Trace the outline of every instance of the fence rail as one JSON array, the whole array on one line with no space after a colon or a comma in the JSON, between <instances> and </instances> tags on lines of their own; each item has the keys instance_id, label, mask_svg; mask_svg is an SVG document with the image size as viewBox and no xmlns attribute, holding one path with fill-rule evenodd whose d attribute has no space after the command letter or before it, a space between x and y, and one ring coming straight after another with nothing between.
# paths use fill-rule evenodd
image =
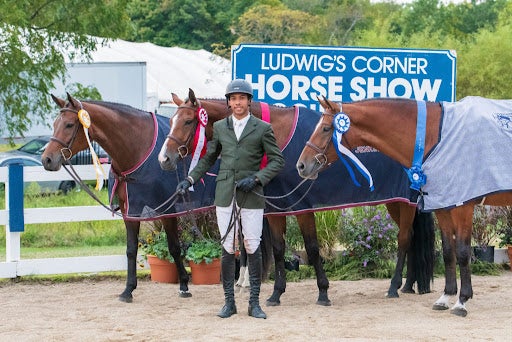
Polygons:
<instances>
[{"instance_id":1,"label":"fence rail","mask_svg":"<svg viewBox=\"0 0 512 342\"><path fill-rule=\"evenodd\" d=\"M92 272L122 271L127 269L126 255L97 256L62 258L31 259L21 260L20 254L21 248L20 244L21 236L24 227L13 227L13 222L26 224L110 220L120 220L120 216L114 215L101 206L84 206L37 208L23 208L23 187L16 177L20 165L11 165L7 167L0 167L0 183L5 183L5 210L0 210L0 225L5 225L6 243L6 262L0 262L0 278L14 278L19 276L53 274L58 274ZM72 180L71 176L63 169L56 172L49 172L40 166L21 167L21 182ZM79 175L84 180L93 180L97 178L92 165L79 165L74 167ZM110 165L104 164L105 172L109 173Z\"/></svg>"}]
</instances>

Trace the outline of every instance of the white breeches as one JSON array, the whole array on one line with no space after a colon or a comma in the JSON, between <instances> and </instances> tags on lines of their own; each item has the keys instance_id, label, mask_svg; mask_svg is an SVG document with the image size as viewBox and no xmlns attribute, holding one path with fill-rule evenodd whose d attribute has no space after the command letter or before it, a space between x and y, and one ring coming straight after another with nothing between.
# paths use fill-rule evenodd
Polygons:
<instances>
[{"instance_id":1,"label":"white breeches","mask_svg":"<svg viewBox=\"0 0 512 342\"><path fill-rule=\"evenodd\" d=\"M242 208L240 212L242 232L244 239L244 246L248 254L253 254L257 249L259 247L262 233L264 209L250 209ZM232 214L232 206L226 207L217 207L216 208L217 221L221 237L224 237L228 228ZM238 240L239 222L235 222L234 226L230 231L223 243L223 246L226 251L231 254L235 252L234 240L238 246Z\"/></svg>"}]
</instances>

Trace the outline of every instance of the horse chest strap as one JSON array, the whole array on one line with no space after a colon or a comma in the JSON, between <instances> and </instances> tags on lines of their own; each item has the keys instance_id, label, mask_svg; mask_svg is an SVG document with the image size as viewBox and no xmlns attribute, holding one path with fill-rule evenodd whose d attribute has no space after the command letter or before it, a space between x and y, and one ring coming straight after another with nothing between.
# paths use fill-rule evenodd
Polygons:
<instances>
[{"instance_id":1,"label":"horse chest strap","mask_svg":"<svg viewBox=\"0 0 512 342\"><path fill-rule=\"evenodd\" d=\"M426 101L417 100L417 112L418 110L417 120L416 139L415 143L413 159L411 168L406 170L408 177L411 182L410 188L419 192L421 188L426 182L426 175L423 173L422 166L425 145L426 125Z\"/></svg>"}]
</instances>

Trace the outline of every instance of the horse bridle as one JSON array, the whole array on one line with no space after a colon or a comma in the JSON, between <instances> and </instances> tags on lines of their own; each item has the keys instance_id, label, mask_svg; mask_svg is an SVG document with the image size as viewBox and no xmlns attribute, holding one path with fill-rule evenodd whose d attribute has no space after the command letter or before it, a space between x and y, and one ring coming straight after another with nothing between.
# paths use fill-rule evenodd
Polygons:
<instances>
[{"instance_id":1,"label":"horse bridle","mask_svg":"<svg viewBox=\"0 0 512 342\"><path fill-rule=\"evenodd\" d=\"M326 153L327 150L331 142L330 138L326 143L325 147L322 148L316 145L309 140L307 141L305 146L309 147L317 153L314 157L318 166L318 171L322 169L327 163L328 165L328 159ZM334 117L334 114L324 112L321 117L325 116L329 116ZM333 129L332 125L331 124L331 129Z\"/></svg>"},{"instance_id":2,"label":"horse bridle","mask_svg":"<svg viewBox=\"0 0 512 342\"><path fill-rule=\"evenodd\" d=\"M174 141L178 146L177 151L180 157L180 158L184 159L189 153L189 149L188 147L193 137L193 133L189 134L188 139L184 142L181 140L177 138L170 133L166 137ZM177 107L180 109L180 108L192 110L195 112L197 110L195 107L185 106L186 105L181 105ZM197 127L198 121L197 119L194 128L190 132L194 132ZM199 103L197 108L201 107Z\"/></svg>"},{"instance_id":3,"label":"horse bridle","mask_svg":"<svg viewBox=\"0 0 512 342\"><path fill-rule=\"evenodd\" d=\"M60 151L63 158L67 161L71 158L72 154L72 152L71 148L77 136L80 125L80 121L78 119L78 111L74 109L70 108L61 108L59 113L70 112L77 114L77 122L75 125L75 129L69 143L66 143L62 140L54 136L50 137L50 141L54 141L58 143L63 147ZM82 105L80 102L80 106L82 109Z\"/></svg>"}]
</instances>

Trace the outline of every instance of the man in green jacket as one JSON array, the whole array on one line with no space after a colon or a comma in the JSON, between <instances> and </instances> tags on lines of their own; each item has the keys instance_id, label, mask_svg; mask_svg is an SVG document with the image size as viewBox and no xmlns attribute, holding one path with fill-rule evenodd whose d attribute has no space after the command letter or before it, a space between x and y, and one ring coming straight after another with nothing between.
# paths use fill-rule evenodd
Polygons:
<instances>
[{"instance_id":1,"label":"man in green jacket","mask_svg":"<svg viewBox=\"0 0 512 342\"><path fill-rule=\"evenodd\" d=\"M225 95L232 115L213 124L213 138L208 144L206 153L186 179L178 184L177 191L183 193L207 172L220 155L221 163L216 182L215 201L217 220L221 236L226 237L223 243L222 268L222 279L225 298L225 304L217 315L223 319L237 313L234 296L235 268L235 244L238 234L235 222L231 222L233 211L239 212L244 243L248 256L250 287L248 315L257 318L267 318L259 304L259 296L261 284L262 261L260 244L265 203L263 196L263 188L284 166L284 158L277 144L271 125L251 115L250 106L253 95L252 86L243 79L235 79L228 84ZM260 170L260 166L265 153L267 157L267 165Z\"/></svg>"}]
</instances>

